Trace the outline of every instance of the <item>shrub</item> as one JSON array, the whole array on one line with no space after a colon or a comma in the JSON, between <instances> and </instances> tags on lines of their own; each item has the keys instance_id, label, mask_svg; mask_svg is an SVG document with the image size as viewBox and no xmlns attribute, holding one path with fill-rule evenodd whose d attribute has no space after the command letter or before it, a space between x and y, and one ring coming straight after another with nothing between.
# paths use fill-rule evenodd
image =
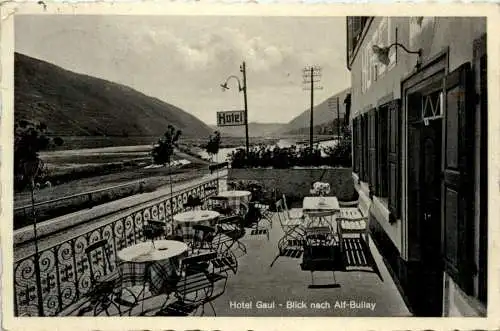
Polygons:
<instances>
[{"instance_id":1,"label":"shrub","mask_svg":"<svg viewBox=\"0 0 500 331\"><path fill-rule=\"evenodd\" d=\"M245 149L241 148L229 155L229 160L232 168L265 168L270 167L278 169L284 169L299 166L334 166L351 167L351 142L347 139L343 139L333 147L326 147L324 148L314 147L312 151L307 147L301 147L293 146L284 148L267 146L263 145L254 147L250 149L247 156ZM322 156L322 152L326 154L326 156Z\"/></svg>"}]
</instances>

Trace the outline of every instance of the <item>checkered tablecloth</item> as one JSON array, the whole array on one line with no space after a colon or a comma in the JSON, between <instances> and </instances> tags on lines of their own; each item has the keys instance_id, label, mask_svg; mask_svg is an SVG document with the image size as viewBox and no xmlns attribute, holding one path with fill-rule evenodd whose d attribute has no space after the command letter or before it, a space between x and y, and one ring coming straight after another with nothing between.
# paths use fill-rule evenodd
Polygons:
<instances>
[{"instance_id":1,"label":"checkered tablecloth","mask_svg":"<svg viewBox=\"0 0 500 331\"><path fill-rule=\"evenodd\" d=\"M236 211L240 210L241 203L244 203L248 205L251 199L251 193L250 191L246 191L230 190L231 191L227 191L219 192L218 196L223 197L228 199L228 207Z\"/></svg>"},{"instance_id":2,"label":"checkered tablecloth","mask_svg":"<svg viewBox=\"0 0 500 331\"><path fill-rule=\"evenodd\" d=\"M178 272L181 259L186 256L188 248L186 244L180 242L164 240L155 241L155 247L154 249L151 242L144 242L124 249L118 252L119 263L122 276L122 288L132 287L139 285L144 286L147 284L152 295L158 295L168 293L173 290L178 279Z\"/></svg>"},{"instance_id":3,"label":"checkered tablecloth","mask_svg":"<svg viewBox=\"0 0 500 331\"><path fill-rule=\"evenodd\" d=\"M198 210L194 210L177 214L173 217L175 224L176 233L185 239L190 239L194 238L195 232L193 228L194 225L199 225L214 226L216 222L220 215L217 211Z\"/></svg>"}]
</instances>

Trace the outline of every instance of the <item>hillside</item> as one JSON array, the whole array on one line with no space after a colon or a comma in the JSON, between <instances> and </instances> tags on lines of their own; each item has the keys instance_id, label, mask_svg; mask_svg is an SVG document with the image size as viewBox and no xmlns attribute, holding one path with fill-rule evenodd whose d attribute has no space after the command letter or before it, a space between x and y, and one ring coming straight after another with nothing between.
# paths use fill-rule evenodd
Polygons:
<instances>
[{"instance_id":1,"label":"hillside","mask_svg":"<svg viewBox=\"0 0 500 331\"><path fill-rule=\"evenodd\" d=\"M282 128L286 126L286 124L278 123L258 123L251 122L249 125L249 137L263 137L272 136L276 132L282 130ZM219 130L223 136L241 137L245 137L245 126L225 127L217 127L215 124L210 127L214 130Z\"/></svg>"},{"instance_id":2,"label":"hillside","mask_svg":"<svg viewBox=\"0 0 500 331\"><path fill-rule=\"evenodd\" d=\"M316 125L314 125L313 129L314 135L337 135L338 133L337 119L333 119L335 120ZM303 128L297 129L289 131L285 134L290 135L309 135L309 127L305 127ZM340 132L342 135L343 131L344 120L341 116L340 121Z\"/></svg>"},{"instance_id":3,"label":"hillside","mask_svg":"<svg viewBox=\"0 0 500 331\"><path fill-rule=\"evenodd\" d=\"M27 119L45 122L52 133L61 136L115 137L158 136L162 135L169 123L183 131L183 136L192 137L206 137L211 133L211 129L199 119L172 105L141 93L126 86L89 76L75 73L54 65L16 52L15 57L15 119Z\"/></svg>"},{"instance_id":4,"label":"hillside","mask_svg":"<svg viewBox=\"0 0 500 331\"><path fill-rule=\"evenodd\" d=\"M329 109L329 99L339 98L340 118L343 118L345 111L344 99L349 92L350 94L350 87L326 99L319 104L314 106L313 113L313 124L314 126L330 122L337 119L337 111ZM310 108L299 115L293 119L279 131L275 132L277 134L292 134L304 128L309 128L310 118Z\"/></svg>"}]
</instances>

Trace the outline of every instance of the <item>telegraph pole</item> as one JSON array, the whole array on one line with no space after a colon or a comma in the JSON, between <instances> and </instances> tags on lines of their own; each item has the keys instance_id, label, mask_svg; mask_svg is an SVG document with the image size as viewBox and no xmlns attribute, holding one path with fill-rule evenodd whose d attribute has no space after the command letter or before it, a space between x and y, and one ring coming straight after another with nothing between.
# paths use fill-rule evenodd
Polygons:
<instances>
[{"instance_id":1,"label":"telegraph pole","mask_svg":"<svg viewBox=\"0 0 500 331\"><path fill-rule=\"evenodd\" d=\"M338 136L337 140L340 141L340 115L339 102L339 98L337 95L336 101L337 117L337 128Z\"/></svg>"},{"instance_id":2,"label":"telegraph pole","mask_svg":"<svg viewBox=\"0 0 500 331\"><path fill-rule=\"evenodd\" d=\"M314 123L313 118L314 96L314 90L317 89L319 90L323 88L314 83L319 83L321 76L321 67L317 66L308 66L303 69L303 82L305 86L304 90L310 90L310 138L309 136L310 144L310 151L313 152L313 142L314 144L313 137L314 133L313 131Z\"/></svg>"}]
</instances>

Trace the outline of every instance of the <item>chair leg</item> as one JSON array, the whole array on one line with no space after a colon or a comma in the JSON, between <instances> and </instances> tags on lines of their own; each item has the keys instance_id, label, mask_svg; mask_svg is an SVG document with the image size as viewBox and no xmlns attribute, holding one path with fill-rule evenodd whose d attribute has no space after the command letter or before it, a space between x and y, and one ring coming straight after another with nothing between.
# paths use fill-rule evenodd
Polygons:
<instances>
[{"instance_id":1,"label":"chair leg","mask_svg":"<svg viewBox=\"0 0 500 331\"><path fill-rule=\"evenodd\" d=\"M213 311L215 317L216 315L217 317L215 309L212 302L210 301L209 300L209 305L210 305Z\"/></svg>"},{"instance_id":2,"label":"chair leg","mask_svg":"<svg viewBox=\"0 0 500 331\"><path fill-rule=\"evenodd\" d=\"M313 271L309 272L311 273L311 285L314 285L314 280Z\"/></svg>"}]
</instances>

